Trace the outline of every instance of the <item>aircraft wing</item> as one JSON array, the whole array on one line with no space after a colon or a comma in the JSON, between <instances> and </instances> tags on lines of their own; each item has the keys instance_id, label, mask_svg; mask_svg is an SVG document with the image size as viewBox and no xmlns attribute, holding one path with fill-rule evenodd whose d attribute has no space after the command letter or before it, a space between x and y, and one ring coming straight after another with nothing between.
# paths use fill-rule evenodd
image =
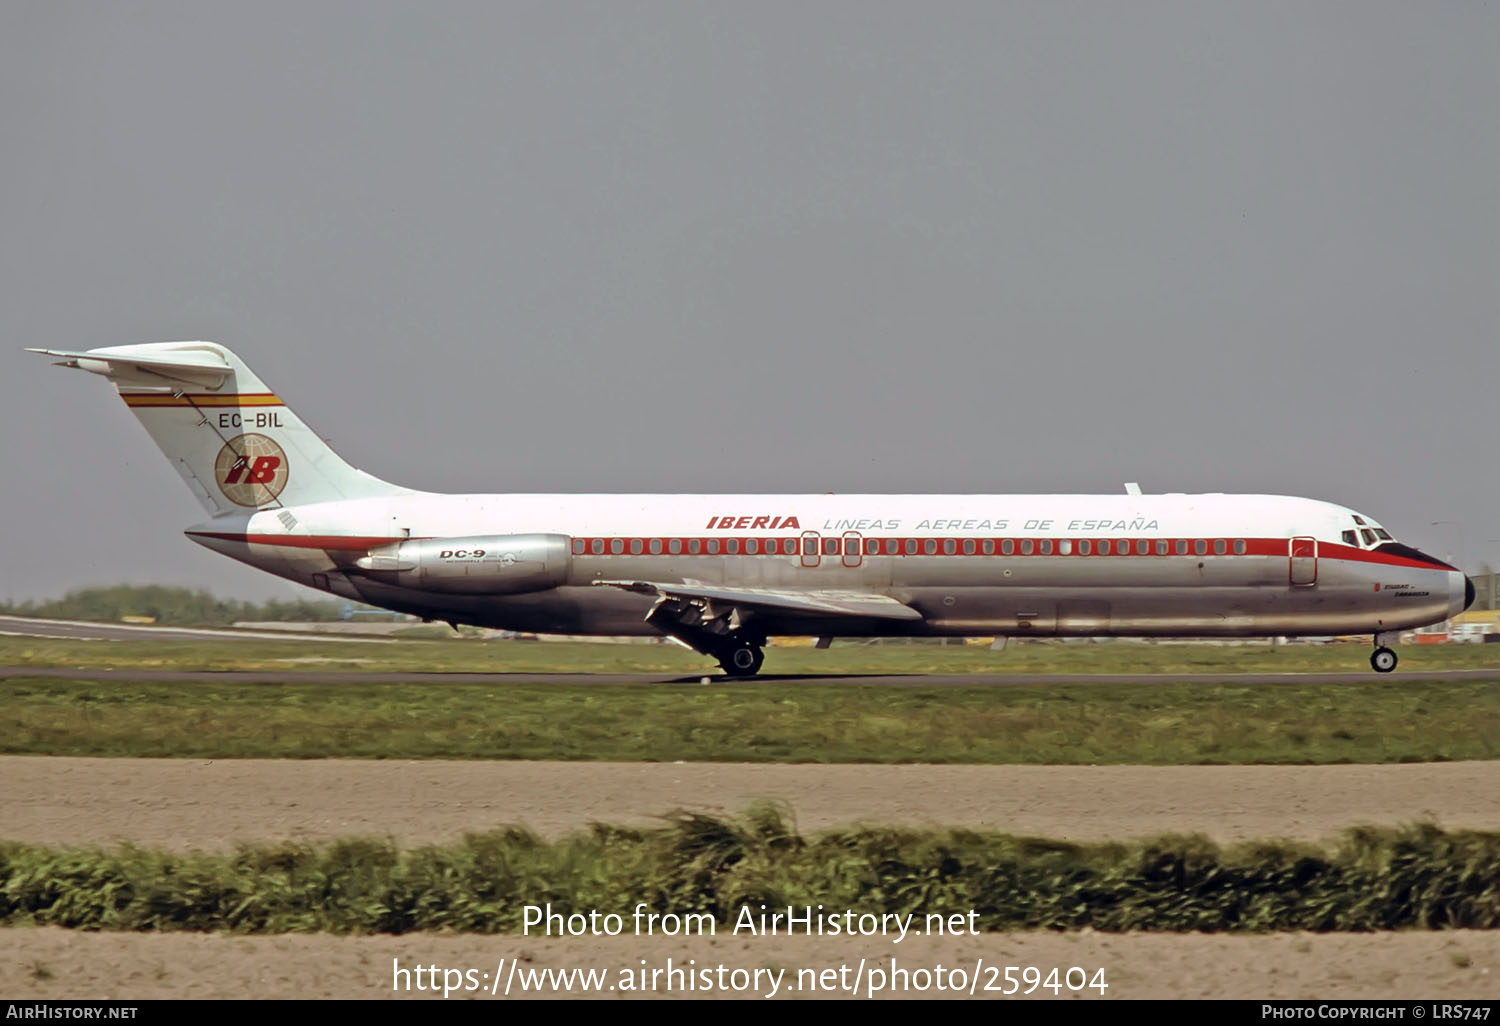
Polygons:
<instances>
[{"instance_id":1,"label":"aircraft wing","mask_svg":"<svg viewBox=\"0 0 1500 1026\"><path fill-rule=\"evenodd\" d=\"M919 611L891 597L871 592L840 590L806 590L711 586L694 584L671 584L643 581L601 581L592 582L602 586L611 586L642 594L689 601L705 601L762 613L837 618L880 619L890 621L921 621L924 617Z\"/></svg>"}]
</instances>

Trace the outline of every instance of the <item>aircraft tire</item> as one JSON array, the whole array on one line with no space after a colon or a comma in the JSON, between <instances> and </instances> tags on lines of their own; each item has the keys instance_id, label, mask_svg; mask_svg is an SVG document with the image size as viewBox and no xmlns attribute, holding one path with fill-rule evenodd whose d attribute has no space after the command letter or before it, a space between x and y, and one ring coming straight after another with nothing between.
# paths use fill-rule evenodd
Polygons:
<instances>
[{"instance_id":1,"label":"aircraft tire","mask_svg":"<svg viewBox=\"0 0 1500 1026\"><path fill-rule=\"evenodd\" d=\"M1390 649L1383 646L1375 649L1370 658L1371 667L1378 673L1388 673L1394 670L1398 661L1397 653Z\"/></svg>"},{"instance_id":2,"label":"aircraft tire","mask_svg":"<svg viewBox=\"0 0 1500 1026\"><path fill-rule=\"evenodd\" d=\"M756 675L760 670L764 660L763 650L755 645L744 643L730 648L720 661L726 674L733 677L748 677Z\"/></svg>"}]
</instances>

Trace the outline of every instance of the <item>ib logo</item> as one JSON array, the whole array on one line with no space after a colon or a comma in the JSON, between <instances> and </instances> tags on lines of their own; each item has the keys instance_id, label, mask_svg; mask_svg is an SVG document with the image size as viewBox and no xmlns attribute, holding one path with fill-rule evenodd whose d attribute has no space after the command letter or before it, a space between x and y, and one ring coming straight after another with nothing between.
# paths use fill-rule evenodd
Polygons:
<instances>
[{"instance_id":1,"label":"ib logo","mask_svg":"<svg viewBox=\"0 0 1500 1026\"><path fill-rule=\"evenodd\" d=\"M222 448L215 459L215 478L223 494L231 501L241 506L258 507L276 498L288 482L288 467L284 451L275 441L263 435L250 433L233 437Z\"/></svg>"}]
</instances>

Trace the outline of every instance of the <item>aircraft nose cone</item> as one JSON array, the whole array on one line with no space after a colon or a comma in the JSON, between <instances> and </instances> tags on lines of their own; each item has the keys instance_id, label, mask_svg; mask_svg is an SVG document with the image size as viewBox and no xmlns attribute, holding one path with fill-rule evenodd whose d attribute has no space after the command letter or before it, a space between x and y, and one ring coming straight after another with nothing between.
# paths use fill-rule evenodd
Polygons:
<instances>
[{"instance_id":1,"label":"aircraft nose cone","mask_svg":"<svg viewBox=\"0 0 1500 1026\"><path fill-rule=\"evenodd\" d=\"M1476 589L1474 583L1471 578L1465 576L1465 596L1464 609L1466 610L1472 606L1476 597Z\"/></svg>"}]
</instances>

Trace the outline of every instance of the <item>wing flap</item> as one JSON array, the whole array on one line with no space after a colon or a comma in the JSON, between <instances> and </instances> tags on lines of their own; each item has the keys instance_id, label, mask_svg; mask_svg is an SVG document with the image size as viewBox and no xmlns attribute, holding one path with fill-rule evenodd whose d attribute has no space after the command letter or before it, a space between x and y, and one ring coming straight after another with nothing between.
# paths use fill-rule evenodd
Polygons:
<instances>
[{"instance_id":1,"label":"wing flap","mask_svg":"<svg viewBox=\"0 0 1500 1026\"><path fill-rule=\"evenodd\" d=\"M593 583L643 594L685 600L700 600L736 606L743 609L785 614L914 622L923 620L923 615L917 610L886 595L860 591L741 588L639 581L602 581Z\"/></svg>"}]
</instances>

